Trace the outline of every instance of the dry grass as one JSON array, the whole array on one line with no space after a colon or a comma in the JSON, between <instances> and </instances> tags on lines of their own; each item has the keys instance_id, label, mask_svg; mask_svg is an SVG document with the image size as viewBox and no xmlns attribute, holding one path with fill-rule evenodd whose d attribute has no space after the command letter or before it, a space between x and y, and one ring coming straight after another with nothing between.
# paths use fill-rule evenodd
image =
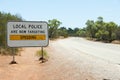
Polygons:
<instances>
[{"instance_id":1,"label":"dry grass","mask_svg":"<svg viewBox=\"0 0 120 80\"><path fill-rule=\"evenodd\" d=\"M112 41L112 43L116 44L120 44L120 40L116 40Z\"/></svg>"}]
</instances>

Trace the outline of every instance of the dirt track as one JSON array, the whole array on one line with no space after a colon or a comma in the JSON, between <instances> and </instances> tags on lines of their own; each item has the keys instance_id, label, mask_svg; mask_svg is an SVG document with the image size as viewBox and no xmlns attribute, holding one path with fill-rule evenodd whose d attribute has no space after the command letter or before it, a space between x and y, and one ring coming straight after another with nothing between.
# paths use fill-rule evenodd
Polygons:
<instances>
[{"instance_id":1,"label":"dirt track","mask_svg":"<svg viewBox=\"0 0 120 80\"><path fill-rule=\"evenodd\" d=\"M59 40L55 41L51 41L49 46L46 49L50 58L49 59L46 63L41 64L38 60L38 57L35 56L35 52L41 48L24 48L24 51L21 52L21 56L17 56L15 60L19 63L18 64L14 65L9 65L10 60L11 62L12 57L8 56L0 56L0 80L120 80L120 66L116 64L114 64L110 62L85 53L80 51L79 50L70 48L73 45L68 44L64 45L62 44L71 40L69 38L67 39Z\"/></svg>"}]
</instances>

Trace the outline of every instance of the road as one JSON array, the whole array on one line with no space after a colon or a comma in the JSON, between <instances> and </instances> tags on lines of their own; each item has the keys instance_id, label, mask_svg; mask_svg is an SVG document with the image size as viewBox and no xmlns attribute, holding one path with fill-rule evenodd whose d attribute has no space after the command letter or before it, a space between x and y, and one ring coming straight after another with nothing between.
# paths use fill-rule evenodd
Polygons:
<instances>
[{"instance_id":1,"label":"road","mask_svg":"<svg viewBox=\"0 0 120 80\"><path fill-rule=\"evenodd\" d=\"M68 48L70 48L74 50L76 49L77 50L81 52L83 52L90 55L103 59L104 59L117 64L120 64L120 45L116 44L102 43L98 42L94 42L86 40L82 38L69 38L69 40L62 41L64 42L59 44L63 44L62 45ZM68 45L69 43L69 47Z\"/></svg>"},{"instance_id":2,"label":"road","mask_svg":"<svg viewBox=\"0 0 120 80\"><path fill-rule=\"evenodd\" d=\"M11 61L11 57L9 56L0 56L0 80L120 80L120 64L119 60L120 56L120 45L103 43L99 42L94 42L86 40L82 38L78 38L72 37L73 38L59 39L54 41L50 41L50 43L48 47L46 48L44 48L47 52L49 56L49 57L48 61L44 63L40 63L40 61L38 61L39 57L36 57L35 54L40 48L33 48L35 47L26 48L21 52L21 56L16 56L16 61L19 63L15 65L11 65L7 64Z\"/></svg>"},{"instance_id":3,"label":"road","mask_svg":"<svg viewBox=\"0 0 120 80\"><path fill-rule=\"evenodd\" d=\"M66 60L66 62L66 64L68 60L70 64L72 64L78 68L76 69L80 69L82 71L83 69L83 74L84 72L89 74L90 76L92 73L92 78L94 75L94 79L89 79L92 80L100 80L104 79L113 80L120 80L120 64L119 66L120 62L120 45L116 44L105 43L89 41L83 38L78 38L72 37L74 38L69 38L61 40L56 41L53 43L52 43L51 47L53 47L54 51L57 51L55 52L60 53L59 56L63 55L61 60ZM83 68L82 70L80 68L80 67ZM53 55L57 56L56 54ZM64 62L65 62L65 61L62 61Z\"/></svg>"}]
</instances>

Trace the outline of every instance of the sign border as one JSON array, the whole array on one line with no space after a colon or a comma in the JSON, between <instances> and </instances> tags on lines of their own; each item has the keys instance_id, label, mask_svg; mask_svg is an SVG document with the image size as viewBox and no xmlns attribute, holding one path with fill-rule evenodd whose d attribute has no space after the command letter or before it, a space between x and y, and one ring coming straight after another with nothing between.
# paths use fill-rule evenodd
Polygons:
<instances>
[{"instance_id":1,"label":"sign border","mask_svg":"<svg viewBox=\"0 0 120 80\"><path fill-rule=\"evenodd\" d=\"M45 46L15 46L12 48L17 47L47 47L49 44L49 34L48 30L49 32L48 23L45 21L14 21L10 20L9 22L8 20L6 27L7 27L6 30L7 30L6 33L7 31L6 35L7 33L6 38L7 45L8 47L12 47L13 46L9 46L8 43L8 23L11 22L28 22L41 23L46 23L47 25L47 31L48 37L47 35L48 40L47 41L47 45Z\"/></svg>"}]
</instances>

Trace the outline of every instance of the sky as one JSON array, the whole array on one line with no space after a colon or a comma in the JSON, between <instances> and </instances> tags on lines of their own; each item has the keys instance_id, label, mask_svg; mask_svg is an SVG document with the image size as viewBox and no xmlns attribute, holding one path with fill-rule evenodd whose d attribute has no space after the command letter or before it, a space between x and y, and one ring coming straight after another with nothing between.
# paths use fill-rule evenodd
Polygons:
<instances>
[{"instance_id":1,"label":"sky","mask_svg":"<svg viewBox=\"0 0 120 80\"><path fill-rule=\"evenodd\" d=\"M97 19L97 17L102 16L105 22L109 22L112 21L119 25L120 25L120 0L0 0L0 11L3 12L7 13L10 12L12 14L16 15L16 14L21 16L24 20L29 21L46 21L54 19L56 19L62 22L61 28L63 26L67 28L69 27L72 28L79 27L77 28L82 28L86 26L85 24L88 19L96 21Z\"/></svg>"}]
</instances>

